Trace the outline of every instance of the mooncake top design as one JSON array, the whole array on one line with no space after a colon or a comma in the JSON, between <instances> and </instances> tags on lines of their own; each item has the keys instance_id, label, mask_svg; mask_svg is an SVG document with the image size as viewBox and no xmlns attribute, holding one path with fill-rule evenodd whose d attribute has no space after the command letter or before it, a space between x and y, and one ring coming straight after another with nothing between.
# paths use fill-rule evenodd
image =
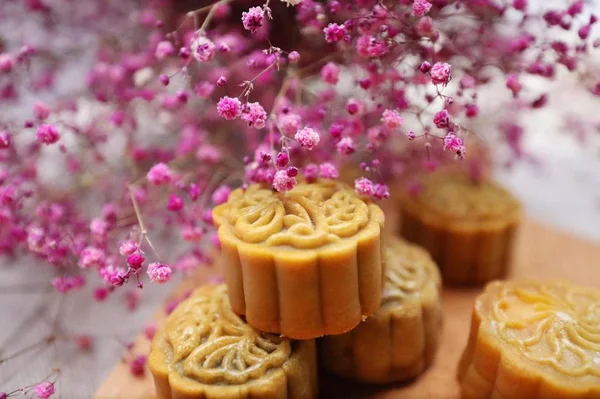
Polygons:
<instances>
[{"instance_id":1,"label":"mooncake top design","mask_svg":"<svg viewBox=\"0 0 600 399\"><path fill-rule=\"evenodd\" d=\"M417 245L411 244L400 239L389 237L387 242L386 257L387 255L386 268L384 274L385 280L382 295L382 306L388 304L399 305L406 302L410 298L418 299L421 294L430 286L435 289L441 284L439 273L434 262L428 253Z\"/></svg>"},{"instance_id":2,"label":"mooncake top design","mask_svg":"<svg viewBox=\"0 0 600 399\"><path fill-rule=\"evenodd\" d=\"M235 385L263 377L269 370L281 367L293 354L290 341L279 336L257 331L234 314L229 305L225 284L217 286L205 286L195 291L190 298L180 304L167 319L164 332L167 345L163 345L171 353L163 358L170 359L170 372L174 371L181 375L201 383Z\"/></svg>"},{"instance_id":3,"label":"mooncake top design","mask_svg":"<svg viewBox=\"0 0 600 399\"><path fill-rule=\"evenodd\" d=\"M489 180L475 182L463 173L445 173L441 172L432 174L423 180L421 189L416 196L410 197L409 201L419 203L421 207L437 214L452 218L462 219L466 218L480 220L510 217L518 215L520 208L519 202L505 189Z\"/></svg>"},{"instance_id":4,"label":"mooncake top design","mask_svg":"<svg viewBox=\"0 0 600 399\"><path fill-rule=\"evenodd\" d=\"M226 234L226 230L243 242L271 247L283 247L287 246L298 249L315 249L354 236L368 225L373 218L373 205L363 200L350 187L334 181L321 180L314 183L300 183L291 191L284 193L278 193L259 185L252 185L245 189L236 189L231 193L227 203L217 206L212 213L216 224L220 229L220 234ZM377 207L376 221L383 223L383 215Z\"/></svg>"},{"instance_id":5,"label":"mooncake top design","mask_svg":"<svg viewBox=\"0 0 600 399\"><path fill-rule=\"evenodd\" d=\"M478 310L491 329L502 342L518 349L519 356L539 365L548 366L560 374L577 377L589 375L600 377L600 290L575 285L562 281L539 282L523 281L521 282L492 283L476 304Z\"/></svg>"}]
</instances>

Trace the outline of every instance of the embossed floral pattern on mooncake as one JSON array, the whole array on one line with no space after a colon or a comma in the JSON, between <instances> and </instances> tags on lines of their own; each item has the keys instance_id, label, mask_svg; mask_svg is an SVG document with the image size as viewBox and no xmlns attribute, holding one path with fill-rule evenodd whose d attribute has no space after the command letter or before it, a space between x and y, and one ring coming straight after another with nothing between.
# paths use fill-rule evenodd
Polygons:
<instances>
[{"instance_id":1,"label":"embossed floral pattern on mooncake","mask_svg":"<svg viewBox=\"0 0 600 399\"><path fill-rule=\"evenodd\" d=\"M188 392L220 394L225 398L237 398L246 396L236 396L235 392L252 391L260 392L266 386L272 385L271 389L275 392L286 389L288 384L302 384L305 395L289 395L290 398L311 398L316 388L310 384L315 384L314 345L311 341L300 344L301 350L294 350L291 341L280 336L261 332L251 327L232 311L228 302L225 285L201 287L176 308L166 320L164 329L159 332L154 340L149 360L149 366L155 377L157 390L166 396L167 391L181 395ZM298 380L297 374L303 375L304 380ZM240 391L239 386L245 387Z\"/></svg>"}]
</instances>

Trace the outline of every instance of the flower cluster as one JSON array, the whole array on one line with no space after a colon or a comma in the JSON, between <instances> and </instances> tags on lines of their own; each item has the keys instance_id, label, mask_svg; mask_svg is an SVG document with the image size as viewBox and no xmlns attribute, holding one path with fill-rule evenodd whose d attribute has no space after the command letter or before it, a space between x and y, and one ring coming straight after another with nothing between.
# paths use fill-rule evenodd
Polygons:
<instances>
[{"instance_id":1,"label":"flower cluster","mask_svg":"<svg viewBox=\"0 0 600 399\"><path fill-rule=\"evenodd\" d=\"M508 148L513 159L523 158L523 129L517 116L546 106L551 101L542 84L531 84L532 79L551 80L559 73L576 72L592 97L600 95L600 74L589 60L600 43L594 36L597 18L578 0L562 8L545 10L541 17L529 12L526 0L499 3L491 0L401 0L396 2L295 0L248 3L222 0L200 9L177 13L153 3L140 9L123 8L109 15L123 15L128 34L114 35L115 22L86 26L83 20L68 15L68 2L57 0L51 9L24 2L23 11L44 18L63 15L62 24L93 32L98 38L90 69L79 83L77 94L53 101L38 99L20 115L0 121L0 254L7 256L29 254L57 269L51 284L63 294L93 283L95 300L101 301L129 281L141 288L146 280L161 285L179 273L187 273L211 258L206 243L218 245L211 214L212 207L226 201L234 185L262 184L282 193L293 189L299 180L345 179L345 170L360 169L362 176L347 182L361 195L380 201L390 195L387 183L430 171L442 164L478 156L468 148L486 133ZM55 75L62 73L56 61L67 56L63 48L44 43L43 47L18 40L3 47L0 54L0 99L17 109L25 93L58 92ZM496 119L482 119L487 104L480 102L480 90L499 81L497 103L503 105ZM50 395L50 385L39 388L40 395Z\"/></svg>"}]
</instances>

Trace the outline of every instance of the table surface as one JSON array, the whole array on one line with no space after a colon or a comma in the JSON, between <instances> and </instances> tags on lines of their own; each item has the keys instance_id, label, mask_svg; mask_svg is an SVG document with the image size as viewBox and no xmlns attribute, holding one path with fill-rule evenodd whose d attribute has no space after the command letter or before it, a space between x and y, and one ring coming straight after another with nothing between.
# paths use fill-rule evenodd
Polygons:
<instances>
[{"instance_id":1,"label":"table surface","mask_svg":"<svg viewBox=\"0 0 600 399\"><path fill-rule=\"evenodd\" d=\"M469 289L455 289L445 288L443 294L444 324L441 344L435 361L432 367L412 384L371 387L341 381L325 376L321 382L321 398L356 398L449 399L457 397L458 389L455 376L457 363L467 340L472 306L475 296L481 292L481 288ZM578 283L600 288L600 245L574 237L534 222L528 221L522 226L517 242L510 279L529 278L563 278ZM152 378L147 370L143 378L132 377L125 362L118 362L97 392L95 399L154 399ZM174 291L173 295L178 296L205 280L215 270L206 268L195 281L188 281ZM149 342L143 335L139 335L133 350L134 354L148 354ZM159 312L158 319L164 318L163 313Z\"/></svg>"}]
</instances>

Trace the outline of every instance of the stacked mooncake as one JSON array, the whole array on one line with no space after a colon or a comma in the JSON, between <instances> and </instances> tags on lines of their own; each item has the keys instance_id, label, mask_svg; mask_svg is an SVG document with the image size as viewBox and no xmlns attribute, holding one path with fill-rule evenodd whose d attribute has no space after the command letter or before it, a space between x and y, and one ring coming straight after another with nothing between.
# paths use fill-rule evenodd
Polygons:
<instances>
[{"instance_id":1,"label":"stacked mooncake","mask_svg":"<svg viewBox=\"0 0 600 399\"><path fill-rule=\"evenodd\" d=\"M221 262L226 284L201 287L175 309L153 341L149 362L159 397L177 399L208 398L315 398L317 393L317 345L320 351L323 368L334 374L368 383L383 383L414 378L430 364L435 353L441 330L440 277L433 260L423 249L396 238L383 238L384 214L377 205L357 195L349 186L333 181L318 181L314 183L301 183L287 193L278 193L258 185L233 191L227 203L216 207L213 214L222 248Z\"/></svg>"}]
</instances>

